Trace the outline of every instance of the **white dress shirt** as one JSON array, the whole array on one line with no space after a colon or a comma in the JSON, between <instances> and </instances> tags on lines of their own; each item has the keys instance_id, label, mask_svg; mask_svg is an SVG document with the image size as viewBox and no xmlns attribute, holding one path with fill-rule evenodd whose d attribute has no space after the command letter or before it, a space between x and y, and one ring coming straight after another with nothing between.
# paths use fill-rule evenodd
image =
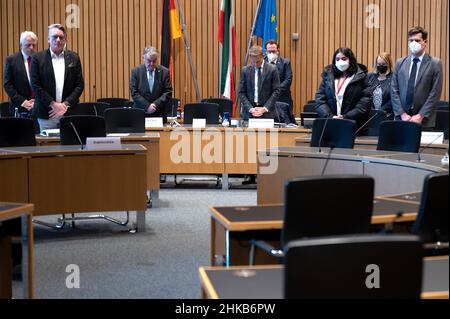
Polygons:
<instances>
[{"instance_id":1,"label":"white dress shirt","mask_svg":"<svg viewBox=\"0 0 450 319\"><path fill-rule=\"evenodd\" d=\"M419 74L419 70L420 70L421 63L425 54L425 51L420 57L416 57L420 60L417 63L417 67L415 83L416 83L417 79L417 75ZM413 55L411 55L410 58L411 64L410 62L409 75L410 76L413 64L413 63L414 58L417 58Z\"/></svg>"},{"instance_id":2,"label":"white dress shirt","mask_svg":"<svg viewBox=\"0 0 450 319\"><path fill-rule=\"evenodd\" d=\"M335 79L335 88L337 105L337 116L341 115L341 112L344 95L347 87L352 80L354 76L352 76L345 79L345 82L342 78L340 79ZM339 89L338 85L341 85L340 90Z\"/></svg>"},{"instance_id":3,"label":"white dress shirt","mask_svg":"<svg viewBox=\"0 0 450 319\"><path fill-rule=\"evenodd\" d=\"M64 51L58 56L52 51L50 50L51 54L53 69L54 70L55 82L56 91L55 94L56 102L60 102L59 103L63 102L62 99L64 85L65 73L65 66Z\"/></svg>"},{"instance_id":4,"label":"white dress shirt","mask_svg":"<svg viewBox=\"0 0 450 319\"><path fill-rule=\"evenodd\" d=\"M259 104L259 95L258 84L259 86L258 79L258 69L255 65L255 77L254 98L254 102L257 104ZM264 64L265 63L263 59L263 62L260 67L261 69L261 79L262 77L262 76Z\"/></svg>"},{"instance_id":5,"label":"white dress shirt","mask_svg":"<svg viewBox=\"0 0 450 319\"><path fill-rule=\"evenodd\" d=\"M28 79L31 85L30 78L30 71L28 67L28 55L22 50L21 52L23 56L25 68Z\"/></svg>"}]
</instances>

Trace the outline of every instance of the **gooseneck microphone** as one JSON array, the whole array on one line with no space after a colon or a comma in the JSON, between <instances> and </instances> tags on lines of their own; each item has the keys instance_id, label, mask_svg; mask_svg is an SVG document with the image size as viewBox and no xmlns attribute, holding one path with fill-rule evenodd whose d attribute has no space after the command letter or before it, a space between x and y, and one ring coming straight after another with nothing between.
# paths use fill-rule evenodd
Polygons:
<instances>
[{"instance_id":1,"label":"gooseneck microphone","mask_svg":"<svg viewBox=\"0 0 450 319\"><path fill-rule=\"evenodd\" d=\"M444 135L449 130L448 127L445 131L438 135L429 143L423 147L420 147L418 153L417 152L417 157L416 162L426 162L426 160L422 160L421 158L421 154L424 150L428 148L438 139Z\"/></svg>"},{"instance_id":2,"label":"gooseneck microphone","mask_svg":"<svg viewBox=\"0 0 450 319\"><path fill-rule=\"evenodd\" d=\"M76 128L72 122L71 120L70 122L69 122L72 127L75 134L81 146L81 150L85 149L84 148L84 146L80 137L78 133Z\"/></svg>"},{"instance_id":3,"label":"gooseneck microphone","mask_svg":"<svg viewBox=\"0 0 450 319\"><path fill-rule=\"evenodd\" d=\"M369 123L376 117L381 113L375 112L375 114L368 119L370 120L368 120L360 127L356 130L355 135L356 136L361 130L363 128ZM383 110L384 114L387 114L384 112Z\"/></svg>"},{"instance_id":4,"label":"gooseneck microphone","mask_svg":"<svg viewBox=\"0 0 450 319\"><path fill-rule=\"evenodd\" d=\"M321 176L323 176L327 167L329 161L331 157L331 154L335 147L333 144L331 147L330 145L330 149L326 160L323 168L321 174Z\"/></svg>"},{"instance_id":5,"label":"gooseneck microphone","mask_svg":"<svg viewBox=\"0 0 450 319\"><path fill-rule=\"evenodd\" d=\"M328 120L333 117L333 114L331 114L327 116L323 127L322 130L319 140L318 146L319 148L319 153L321 153L321 146L324 133L325 132Z\"/></svg>"}]
</instances>

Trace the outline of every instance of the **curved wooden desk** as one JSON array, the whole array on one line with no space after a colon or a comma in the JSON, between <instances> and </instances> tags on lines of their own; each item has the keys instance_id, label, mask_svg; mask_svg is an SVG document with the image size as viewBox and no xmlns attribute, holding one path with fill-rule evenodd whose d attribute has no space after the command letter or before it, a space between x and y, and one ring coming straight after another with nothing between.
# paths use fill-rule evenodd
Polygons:
<instances>
[{"instance_id":1,"label":"curved wooden desk","mask_svg":"<svg viewBox=\"0 0 450 319\"><path fill-rule=\"evenodd\" d=\"M326 169L325 175L340 174L359 174L371 176L375 179L375 196L388 195L404 193L421 192L425 175L436 172L448 171L448 167L441 164L442 155L421 154L421 162L417 161L418 155L414 153L391 152L371 150L345 149L334 149L331 153L327 147L322 149L307 147L281 147L258 152L258 169L257 204L284 204L284 185L289 178L307 176L316 176L321 174L329 156L329 160ZM278 167L274 174L262 174L266 167L268 162Z\"/></svg>"},{"instance_id":2,"label":"curved wooden desk","mask_svg":"<svg viewBox=\"0 0 450 319\"><path fill-rule=\"evenodd\" d=\"M121 149L102 151L96 151L80 150L79 146L59 146L0 148L0 201L34 203L34 216L67 213L119 211L136 211L137 226L138 230L145 230L146 192L146 149L140 145L123 145Z\"/></svg>"}]
</instances>

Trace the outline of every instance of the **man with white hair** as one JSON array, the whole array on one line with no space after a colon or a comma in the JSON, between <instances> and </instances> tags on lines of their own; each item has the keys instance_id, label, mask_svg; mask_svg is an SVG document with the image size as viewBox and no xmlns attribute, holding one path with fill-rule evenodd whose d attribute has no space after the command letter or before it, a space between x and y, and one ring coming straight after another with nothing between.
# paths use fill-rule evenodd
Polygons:
<instances>
[{"instance_id":1,"label":"man with white hair","mask_svg":"<svg viewBox=\"0 0 450 319\"><path fill-rule=\"evenodd\" d=\"M69 115L70 108L76 108L79 102L79 99L84 89L84 83L80 59L77 53L66 49L67 37L66 30L64 26L60 24L53 24L48 27L48 39L49 49L38 52L33 56L31 66L31 81L33 89L36 93L35 108L34 112L37 117L41 131L48 129L54 129L58 127L60 118L64 115Z\"/></svg>"},{"instance_id":2,"label":"man with white hair","mask_svg":"<svg viewBox=\"0 0 450 319\"><path fill-rule=\"evenodd\" d=\"M172 96L172 88L169 71L168 69L161 65L157 64L159 53L155 47L145 47L143 54L144 63L135 68L131 71L130 86L130 93L134 101L134 106L137 108L143 109L149 117L162 117L165 122L167 117L165 109L166 105Z\"/></svg>"},{"instance_id":3,"label":"man with white hair","mask_svg":"<svg viewBox=\"0 0 450 319\"><path fill-rule=\"evenodd\" d=\"M34 99L35 95L32 89L30 82L31 59L32 55L36 52L38 39L35 33L28 31L23 31L20 36L20 51L12 55L7 57L4 70L4 88L10 99L10 105L9 110L11 117L17 113L15 111L17 107L17 112L20 117L30 118L34 104Z\"/></svg>"}]
</instances>

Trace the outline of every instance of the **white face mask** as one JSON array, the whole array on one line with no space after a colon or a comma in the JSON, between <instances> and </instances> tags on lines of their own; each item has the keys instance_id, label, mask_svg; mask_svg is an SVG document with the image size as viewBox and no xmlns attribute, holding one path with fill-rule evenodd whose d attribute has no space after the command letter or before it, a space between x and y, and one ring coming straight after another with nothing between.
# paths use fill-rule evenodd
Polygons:
<instances>
[{"instance_id":1,"label":"white face mask","mask_svg":"<svg viewBox=\"0 0 450 319\"><path fill-rule=\"evenodd\" d=\"M419 42L413 41L411 42L410 42L409 46L410 52L414 55L418 54L422 49L422 48L421 44L417 43Z\"/></svg>"},{"instance_id":2,"label":"white face mask","mask_svg":"<svg viewBox=\"0 0 450 319\"><path fill-rule=\"evenodd\" d=\"M271 62L276 61L278 57L279 56L275 53L269 53L268 52L267 57L270 63Z\"/></svg>"},{"instance_id":3,"label":"white face mask","mask_svg":"<svg viewBox=\"0 0 450 319\"><path fill-rule=\"evenodd\" d=\"M336 62L335 63L335 64L338 70L342 71L340 72L345 72L349 67L349 61L347 60L343 61L345 60L340 60Z\"/></svg>"}]
</instances>

